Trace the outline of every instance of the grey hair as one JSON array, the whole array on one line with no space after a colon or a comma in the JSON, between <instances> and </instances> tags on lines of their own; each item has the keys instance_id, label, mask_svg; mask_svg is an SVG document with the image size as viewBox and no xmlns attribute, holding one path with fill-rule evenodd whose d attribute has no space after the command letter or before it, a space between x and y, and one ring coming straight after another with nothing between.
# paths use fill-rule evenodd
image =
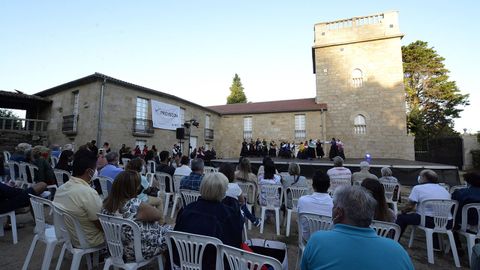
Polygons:
<instances>
[{"instance_id":1,"label":"grey hair","mask_svg":"<svg viewBox=\"0 0 480 270\"><path fill-rule=\"evenodd\" d=\"M364 188L360 186L340 186L336 188L333 198L334 207L338 208L343 209L345 215L355 226L362 227L369 227L374 217L376 207L377 203L370 193Z\"/></svg>"},{"instance_id":2,"label":"grey hair","mask_svg":"<svg viewBox=\"0 0 480 270\"><path fill-rule=\"evenodd\" d=\"M333 161L334 167L342 167L344 162L343 158L339 157L341 156L337 156L333 158Z\"/></svg>"},{"instance_id":3,"label":"grey hair","mask_svg":"<svg viewBox=\"0 0 480 270\"><path fill-rule=\"evenodd\" d=\"M288 169L288 173L291 175L300 175L300 166L296 163L292 162L291 164L290 162Z\"/></svg>"},{"instance_id":4,"label":"grey hair","mask_svg":"<svg viewBox=\"0 0 480 270\"><path fill-rule=\"evenodd\" d=\"M367 161L364 161L360 162L360 167L363 171L363 169L367 169L367 171L370 167L370 165Z\"/></svg>"},{"instance_id":5,"label":"grey hair","mask_svg":"<svg viewBox=\"0 0 480 270\"><path fill-rule=\"evenodd\" d=\"M420 175L422 180L423 180L422 183L428 182L429 183L438 183L438 176L436 172L430 169L425 169L421 171L419 175Z\"/></svg>"},{"instance_id":6,"label":"grey hair","mask_svg":"<svg viewBox=\"0 0 480 270\"><path fill-rule=\"evenodd\" d=\"M201 159L196 158L191 161L191 170L194 171L199 171L204 169L204 161Z\"/></svg>"},{"instance_id":7,"label":"grey hair","mask_svg":"<svg viewBox=\"0 0 480 270\"><path fill-rule=\"evenodd\" d=\"M112 151L108 153L107 154L105 157L108 163L110 163L114 161L119 157L118 153Z\"/></svg>"},{"instance_id":8,"label":"grey hair","mask_svg":"<svg viewBox=\"0 0 480 270\"><path fill-rule=\"evenodd\" d=\"M213 201L218 201L218 202L222 201L225 197L226 192L229 182L226 176L221 173L209 173L204 176L201 182L199 190L201 197L206 200Z\"/></svg>"},{"instance_id":9,"label":"grey hair","mask_svg":"<svg viewBox=\"0 0 480 270\"><path fill-rule=\"evenodd\" d=\"M381 170L381 175L384 176L392 176L393 173L392 172L390 168L388 167L382 167Z\"/></svg>"}]
</instances>

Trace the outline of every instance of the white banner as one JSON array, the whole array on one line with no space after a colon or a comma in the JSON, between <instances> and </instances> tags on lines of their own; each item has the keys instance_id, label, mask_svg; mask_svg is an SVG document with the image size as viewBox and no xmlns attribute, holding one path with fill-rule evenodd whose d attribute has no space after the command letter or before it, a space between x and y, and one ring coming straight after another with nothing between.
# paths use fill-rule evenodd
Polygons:
<instances>
[{"instance_id":1,"label":"white banner","mask_svg":"<svg viewBox=\"0 0 480 270\"><path fill-rule=\"evenodd\" d=\"M153 100L151 100L152 108L152 117L153 127L162 129L175 130L181 126L180 111L180 107Z\"/></svg>"}]
</instances>

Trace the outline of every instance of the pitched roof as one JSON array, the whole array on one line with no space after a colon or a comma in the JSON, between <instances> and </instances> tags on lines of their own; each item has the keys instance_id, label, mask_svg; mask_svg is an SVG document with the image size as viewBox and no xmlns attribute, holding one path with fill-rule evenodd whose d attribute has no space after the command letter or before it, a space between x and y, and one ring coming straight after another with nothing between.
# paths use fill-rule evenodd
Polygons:
<instances>
[{"instance_id":1,"label":"pitched roof","mask_svg":"<svg viewBox=\"0 0 480 270\"><path fill-rule=\"evenodd\" d=\"M327 110L327 104L323 103L316 104L315 98L307 98L305 99L284 100L263 102L230 104L214 106L209 106L208 108L216 111L221 114L229 115L240 114L252 114L269 113L292 112L317 111L323 110Z\"/></svg>"},{"instance_id":2,"label":"pitched roof","mask_svg":"<svg viewBox=\"0 0 480 270\"><path fill-rule=\"evenodd\" d=\"M158 96L173 99L183 103L203 109L209 111L213 113L219 113L209 108L178 97L174 95L169 94L149 88L138 85L117 79L97 72L96 73L89 75L85 77L56 86L42 91L35 94L36 96L44 97L52 95L67 89L97 81L104 81L104 80L108 83L114 84L128 88L133 89Z\"/></svg>"}]
</instances>

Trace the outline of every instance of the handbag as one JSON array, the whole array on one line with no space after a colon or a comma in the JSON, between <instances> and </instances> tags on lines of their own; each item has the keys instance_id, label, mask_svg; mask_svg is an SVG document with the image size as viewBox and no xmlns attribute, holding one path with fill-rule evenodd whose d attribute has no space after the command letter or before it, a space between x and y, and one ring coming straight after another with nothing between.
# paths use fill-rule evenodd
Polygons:
<instances>
[{"instance_id":1,"label":"handbag","mask_svg":"<svg viewBox=\"0 0 480 270\"><path fill-rule=\"evenodd\" d=\"M271 257L277 259L282 265L282 270L288 270L288 260L287 247L285 243L277 241L262 239L257 239L253 238L255 239L250 239L246 241L247 244L253 252L259 254Z\"/></svg>"}]
</instances>

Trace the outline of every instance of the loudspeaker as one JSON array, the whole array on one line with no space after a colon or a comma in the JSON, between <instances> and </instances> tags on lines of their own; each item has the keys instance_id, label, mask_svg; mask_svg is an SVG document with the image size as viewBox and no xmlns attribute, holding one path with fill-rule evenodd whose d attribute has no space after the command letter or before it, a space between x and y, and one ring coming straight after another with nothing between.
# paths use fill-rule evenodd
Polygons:
<instances>
[{"instance_id":1,"label":"loudspeaker","mask_svg":"<svg viewBox=\"0 0 480 270\"><path fill-rule=\"evenodd\" d=\"M185 139L185 128L177 128L176 131L176 139L181 140Z\"/></svg>"}]
</instances>

